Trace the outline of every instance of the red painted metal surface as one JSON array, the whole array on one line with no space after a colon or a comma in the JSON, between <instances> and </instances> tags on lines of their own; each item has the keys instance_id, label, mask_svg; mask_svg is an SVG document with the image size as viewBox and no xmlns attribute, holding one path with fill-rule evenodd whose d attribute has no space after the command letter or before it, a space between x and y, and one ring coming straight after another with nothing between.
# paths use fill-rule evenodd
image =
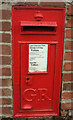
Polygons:
<instances>
[{"instance_id":1,"label":"red painted metal surface","mask_svg":"<svg viewBox=\"0 0 73 120\"><path fill-rule=\"evenodd\" d=\"M63 51L64 31L64 26L65 10L64 8L44 7L32 7L16 6L12 8L12 44L13 48L12 50L13 58L12 56L13 62L13 107L14 117L30 117L49 116L58 116L59 114L60 93L61 83L62 60L63 55ZM48 45L47 64L47 69L44 73L44 71L29 72L29 45L41 45L45 44L45 46Z\"/></svg>"}]
</instances>

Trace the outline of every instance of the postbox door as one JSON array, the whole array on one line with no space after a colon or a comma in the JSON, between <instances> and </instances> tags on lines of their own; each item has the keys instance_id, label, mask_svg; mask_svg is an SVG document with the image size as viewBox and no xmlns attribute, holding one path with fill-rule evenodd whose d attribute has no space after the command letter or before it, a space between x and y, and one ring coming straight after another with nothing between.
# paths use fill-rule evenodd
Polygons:
<instances>
[{"instance_id":1,"label":"postbox door","mask_svg":"<svg viewBox=\"0 0 73 120\"><path fill-rule=\"evenodd\" d=\"M21 74L21 79L20 77L21 81L21 109L28 110L34 111L33 110L37 111L42 110L42 111L47 110L53 110L53 98L54 82L55 65L56 53L56 44L43 44L39 43L35 44L23 43L20 48L21 50L20 56L21 60L20 58Z\"/></svg>"}]
</instances>

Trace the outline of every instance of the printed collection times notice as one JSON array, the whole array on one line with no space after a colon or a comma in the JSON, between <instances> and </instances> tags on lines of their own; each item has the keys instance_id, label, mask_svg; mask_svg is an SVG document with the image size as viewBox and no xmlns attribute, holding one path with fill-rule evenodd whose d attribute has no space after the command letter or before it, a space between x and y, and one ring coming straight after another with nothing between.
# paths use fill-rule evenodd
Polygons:
<instances>
[{"instance_id":1,"label":"printed collection times notice","mask_svg":"<svg viewBox=\"0 0 73 120\"><path fill-rule=\"evenodd\" d=\"M47 65L48 51L48 44L29 44L29 72L47 72Z\"/></svg>"}]
</instances>

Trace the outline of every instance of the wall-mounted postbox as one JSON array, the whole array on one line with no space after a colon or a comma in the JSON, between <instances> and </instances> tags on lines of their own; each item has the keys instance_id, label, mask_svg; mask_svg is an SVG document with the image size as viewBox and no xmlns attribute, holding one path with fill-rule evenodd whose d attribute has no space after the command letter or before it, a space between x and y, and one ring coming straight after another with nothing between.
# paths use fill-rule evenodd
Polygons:
<instances>
[{"instance_id":1,"label":"wall-mounted postbox","mask_svg":"<svg viewBox=\"0 0 73 120\"><path fill-rule=\"evenodd\" d=\"M64 24L65 10L64 8L44 7L36 7L14 6L12 10L12 36L13 40L12 41L13 47L12 52L13 50L13 101L14 113L14 117L30 117L49 116L58 116L59 114L60 91L61 83L61 77L62 63L63 49L64 29Z\"/></svg>"}]
</instances>

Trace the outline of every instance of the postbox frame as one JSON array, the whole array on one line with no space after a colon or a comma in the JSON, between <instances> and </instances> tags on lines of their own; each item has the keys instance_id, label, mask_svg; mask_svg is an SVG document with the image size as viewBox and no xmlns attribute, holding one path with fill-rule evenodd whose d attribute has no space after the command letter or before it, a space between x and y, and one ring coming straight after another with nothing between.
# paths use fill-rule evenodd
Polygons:
<instances>
[{"instance_id":1,"label":"postbox frame","mask_svg":"<svg viewBox=\"0 0 73 120\"><path fill-rule=\"evenodd\" d=\"M61 8L57 7L58 8L52 7L42 7L36 6L38 7L32 6L19 6L21 7L17 6L13 6L12 9L13 13L12 11L12 52L13 50L12 54L12 58L13 74L13 103L14 117L37 117L41 116L39 117L46 116L58 116L59 114L59 107L60 97L61 81L62 64L63 54L63 50L64 34L64 26L65 12L65 8ZM17 73L16 67L17 65L19 69L19 66L21 65L17 63L20 63L20 49L22 44L24 44L24 42L23 41L19 41L18 44L15 40L14 25L15 27L14 18L14 12L15 10L19 10L20 9L35 9L39 10L37 9L49 10L53 9L54 10L59 10L63 11L63 22L62 29L63 27L62 35L61 40L62 38L61 44L61 48L57 48L60 49L61 49L60 56L62 58L57 57L60 55L57 56L55 62L56 60L55 65L55 73L54 77L55 81L53 84L55 85L53 87L54 91L54 97L53 97L55 102L53 102L53 111L51 110L45 112L45 110L42 114L42 111L35 113L34 114L31 110L30 114L27 114L27 112L25 112L25 115L23 110L21 110L20 105L20 81L19 77L20 79L20 70L18 70L18 72ZM51 41L47 42L49 43L46 42L46 44L54 44L58 45L59 44L58 42L54 42L54 43ZM59 75L59 77L57 74L58 70L57 72L58 66L60 66ZM57 59L58 60L62 61L59 63L57 63ZM17 43L18 45L15 49L15 45ZM31 44L33 43L37 43L35 42L31 42ZM39 45L42 42L38 42ZM18 55L17 55L17 51L18 51ZM19 57L14 57L16 56L18 56ZM58 81L58 79L59 79L61 80ZM58 91L57 93L55 92ZM28 34L30 34L29 32ZM36 34L35 32L34 34ZM38 32L37 34L39 34ZM40 34L42 34L41 32ZM29 41L28 43L30 43ZM43 41L42 43L44 43ZM17 61L19 62L16 62ZM57 79L56 78L57 76Z\"/></svg>"}]
</instances>

